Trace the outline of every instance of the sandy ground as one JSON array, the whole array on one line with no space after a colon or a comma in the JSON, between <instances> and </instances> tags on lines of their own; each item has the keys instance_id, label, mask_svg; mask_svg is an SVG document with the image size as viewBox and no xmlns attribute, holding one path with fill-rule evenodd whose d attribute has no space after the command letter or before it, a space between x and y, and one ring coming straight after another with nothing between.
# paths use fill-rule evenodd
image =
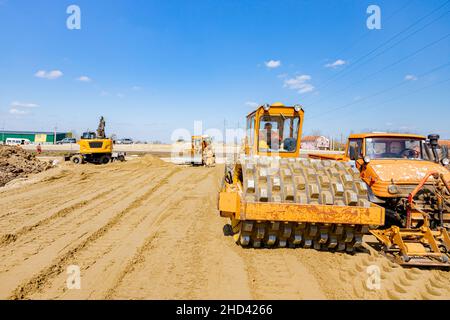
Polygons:
<instances>
[{"instance_id":1,"label":"sandy ground","mask_svg":"<svg viewBox=\"0 0 450 320\"><path fill-rule=\"evenodd\" d=\"M232 238L224 236L222 229L227 220L219 217L216 207L218 185L223 168L196 168L172 165L149 155L126 163L116 163L105 166L64 164L59 167L0 189L0 299L446 299L450 298L450 271L405 269L370 251L351 255L300 249L243 249L235 245ZM67 289L67 267L71 265L78 265L81 271L81 289ZM370 266L379 267L381 279L380 289L369 290L366 285Z\"/></svg>"}]
</instances>

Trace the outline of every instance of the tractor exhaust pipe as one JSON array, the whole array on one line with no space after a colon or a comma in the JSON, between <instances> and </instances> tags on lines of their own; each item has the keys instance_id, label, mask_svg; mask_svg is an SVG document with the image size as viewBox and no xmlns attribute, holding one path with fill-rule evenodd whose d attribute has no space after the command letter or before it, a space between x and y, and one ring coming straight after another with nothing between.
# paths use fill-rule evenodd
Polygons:
<instances>
[{"instance_id":1,"label":"tractor exhaust pipe","mask_svg":"<svg viewBox=\"0 0 450 320\"><path fill-rule=\"evenodd\" d=\"M440 162L438 150L439 146L439 142L440 136L437 134L429 134L428 137L429 143L434 156L435 162L438 163Z\"/></svg>"}]
</instances>

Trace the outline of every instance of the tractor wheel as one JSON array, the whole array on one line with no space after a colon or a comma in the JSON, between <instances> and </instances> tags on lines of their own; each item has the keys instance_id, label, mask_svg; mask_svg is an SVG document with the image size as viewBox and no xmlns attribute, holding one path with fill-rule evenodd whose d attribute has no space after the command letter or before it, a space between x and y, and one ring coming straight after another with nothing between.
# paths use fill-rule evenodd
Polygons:
<instances>
[{"instance_id":1,"label":"tractor wheel","mask_svg":"<svg viewBox=\"0 0 450 320\"><path fill-rule=\"evenodd\" d=\"M83 162L83 157L80 155L73 155L70 159L71 162L75 164L82 164Z\"/></svg>"},{"instance_id":2,"label":"tractor wheel","mask_svg":"<svg viewBox=\"0 0 450 320\"><path fill-rule=\"evenodd\" d=\"M100 160L100 164L107 164L111 161L111 157L108 155L105 155L101 156Z\"/></svg>"},{"instance_id":3,"label":"tractor wheel","mask_svg":"<svg viewBox=\"0 0 450 320\"><path fill-rule=\"evenodd\" d=\"M125 156L121 155L120 156L119 155L117 159L119 160L117 161L124 162L125 160Z\"/></svg>"}]
</instances>

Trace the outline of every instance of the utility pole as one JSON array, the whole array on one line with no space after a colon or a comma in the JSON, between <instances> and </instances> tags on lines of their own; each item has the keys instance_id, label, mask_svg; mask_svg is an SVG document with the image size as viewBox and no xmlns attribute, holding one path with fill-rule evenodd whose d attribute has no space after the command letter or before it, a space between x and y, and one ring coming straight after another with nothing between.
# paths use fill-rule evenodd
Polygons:
<instances>
[{"instance_id":1,"label":"utility pole","mask_svg":"<svg viewBox=\"0 0 450 320\"><path fill-rule=\"evenodd\" d=\"M1 140L4 145L5 143L4 139L5 135L5 121L3 121L2 126L2 140Z\"/></svg>"},{"instance_id":2,"label":"utility pole","mask_svg":"<svg viewBox=\"0 0 450 320\"><path fill-rule=\"evenodd\" d=\"M224 118L223 136L223 143L222 154L222 158L226 166L227 155L226 144L226 118Z\"/></svg>"}]
</instances>

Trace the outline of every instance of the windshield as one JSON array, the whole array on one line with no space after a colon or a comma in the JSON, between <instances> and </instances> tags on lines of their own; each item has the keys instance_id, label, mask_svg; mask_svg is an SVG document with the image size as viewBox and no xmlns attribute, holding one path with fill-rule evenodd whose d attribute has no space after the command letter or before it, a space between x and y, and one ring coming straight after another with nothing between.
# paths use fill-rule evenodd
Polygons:
<instances>
[{"instance_id":1,"label":"windshield","mask_svg":"<svg viewBox=\"0 0 450 320\"><path fill-rule=\"evenodd\" d=\"M282 115L270 116L269 115L261 117L259 127L259 140L258 145L259 151L266 152L295 152L297 147L297 140L299 125L299 117L287 117Z\"/></svg>"},{"instance_id":2,"label":"windshield","mask_svg":"<svg viewBox=\"0 0 450 320\"><path fill-rule=\"evenodd\" d=\"M373 159L382 158L405 159L410 159L423 160L424 158L423 146L424 140L420 139L396 138L366 138L366 155Z\"/></svg>"},{"instance_id":3,"label":"windshield","mask_svg":"<svg viewBox=\"0 0 450 320\"><path fill-rule=\"evenodd\" d=\"M84 132L81 138L84 139L94 139L96 138L96 134L93 132Z\"/></svg>"}]
</instances>

